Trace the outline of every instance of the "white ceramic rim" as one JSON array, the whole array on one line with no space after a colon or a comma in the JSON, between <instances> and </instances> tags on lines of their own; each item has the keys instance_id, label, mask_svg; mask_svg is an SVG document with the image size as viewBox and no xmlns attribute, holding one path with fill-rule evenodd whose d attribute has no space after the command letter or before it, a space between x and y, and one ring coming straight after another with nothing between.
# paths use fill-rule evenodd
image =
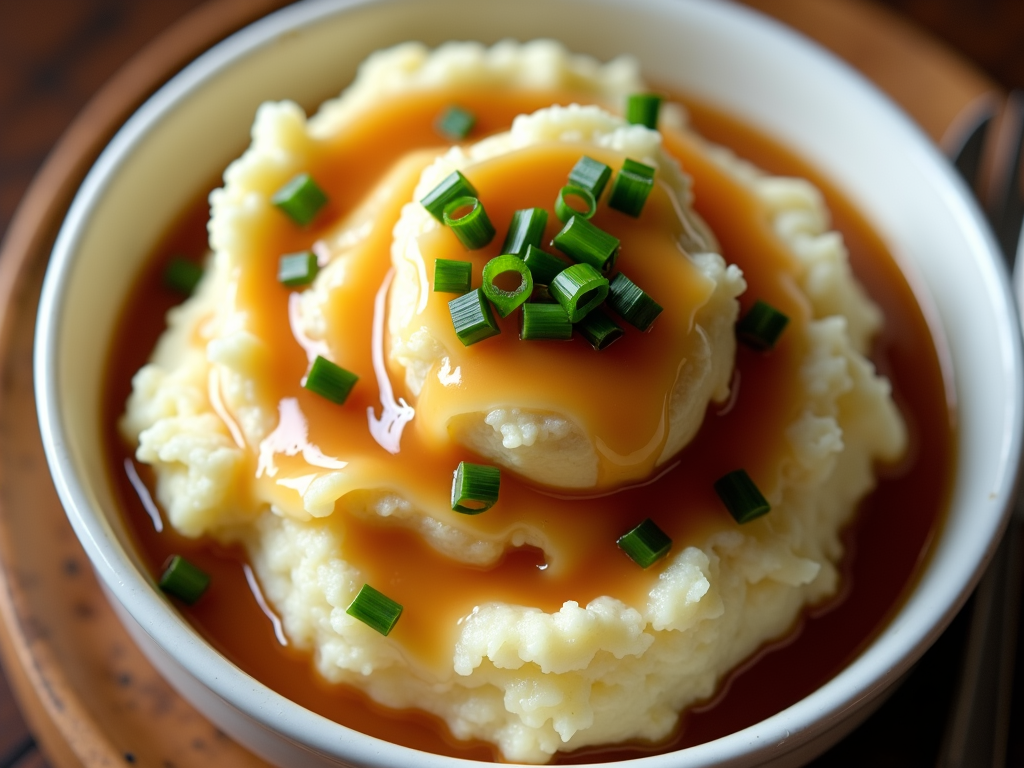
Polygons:
<instances>
[{"instance_id":1,"label":"white ceramic rim","mask_svg":"<svg viewBox=\"0 0 1024 768\"><path fill-rule=\"evenodd\" d=\"M339 742L345 743L345 759L383 768L399 763L432 768L479 763L424 753L384 742L333 723L306 710L262 685L225 660L164 602L144 599L153 590L96 512L83 503L87 495L70 463L55 376L62 302L79 235L106 186L140 138L188 95L189 91L253 51L271 43L286 29L305 28L330 15L372 5L389 5L399 0L309 0L282 10L238 32L205 53L165 85L130 118L97 160L72 204L55 245L40 304L35 355L36 390L42 439L57 489L74 528L103 581L148 633L205 686L264 726L326 755L338 755ZM937 589L913 597L875 643L822 688L787 709L747 729L684 751L687 765L732 764L757 753L767 760L784 756L844 720L847 715L883 693L886 684L903 675L951 620L970 592L995 547L1005 519L1005 512L989 521L992 535L984 551L966 558L960 577L963 588L955 595ZM643 6L667 13L681 4L700 13L733 15L733 22L777 37L804 54L884 116L886 130L898 132L915 148L914 162L940 187L956 220L977 246L979 265L997 315L1016 318L1005 270L986 224L962 182L917 127L858 74L807 39L745 8L707 0L643 0ZM1011 498L1021 446L1022 411L1019 397L1005 404L999 483L991 491L1003 500ZM1014 322L999 327L1006 379L1018 395L1024 390L1019 336ZM639 767L660 768L680 764L681 752L630 760Z\"/></svg>"}]
</instances>

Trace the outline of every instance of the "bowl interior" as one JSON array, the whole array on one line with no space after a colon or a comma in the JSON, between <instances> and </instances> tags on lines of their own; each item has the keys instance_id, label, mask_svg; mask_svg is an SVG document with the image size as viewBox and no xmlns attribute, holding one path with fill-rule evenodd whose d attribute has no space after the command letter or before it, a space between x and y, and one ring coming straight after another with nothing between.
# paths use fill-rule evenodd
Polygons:
<instances>
[{"instance_id":1,"label":"bowl interior","mask_svg":"<svg viewBox=\"0 0 1024 768\"><path fill-rule=\"evenodd\" d=\"M818 733L842 720L850 703L877 695L880 684L902 674L965 598L1001 526L1019 455L1021 364L1014 314L991 240L966 191L923 135L869 85L816 47L774 23L731 5L699 1L526 0L515 4L479 4L461 0L357 2L303 2L242 31L194 63L151 99L114 139L84 183L59 236L44 291L37 344L37 390L44 441L62 499L89 554L110 591L151 636L157 636L182 665L228 699L236 695L244 674L216 670L217 656L178 616L152 597L119 522L104 460L100 420L106 348L125 296L151 250L179 213L244 149L255 109L263 100L293 99L310 111L349 83L359 62L373 50L413 38L434 46L448 39L559 38L571 50L606 59L625 52L638 58L648 79L728 110L791 146L835 181L860 207L931 302L937 329L946 335L957 396L959 455L949 517L914 593L871 648L815 695L753 729L693 750L694 765L713 760L747 760L742 756L786 740L782 733ZM348 754L331 742L331 726L250 681L249 715L276 710L275 728L327 754ZM406 753L417 764L450 764ZM796 745L772 747L779 755Z\"/></svg>"}]
</instances>

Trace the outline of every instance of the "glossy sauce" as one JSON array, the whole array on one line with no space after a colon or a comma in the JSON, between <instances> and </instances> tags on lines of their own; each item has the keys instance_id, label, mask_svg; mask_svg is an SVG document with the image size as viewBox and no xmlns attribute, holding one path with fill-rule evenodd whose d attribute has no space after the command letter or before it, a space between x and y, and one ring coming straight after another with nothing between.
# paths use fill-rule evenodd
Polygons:
<instances>
[{"instance_id":1,"label":"glossy sauce","mask_svg":"<svg viewBox=\"0 0 1024 768\"><path fill-rule=\"evenodd\" d=\"M739 349L740 394L727 414L712 408L701 431L668 474L652 485L592 500L561 500L504 477L500 503L484 515L465 518L446 509L452 467L473 454L444 442L412 422L395 457L367 435L366 411L381 412L370 345L374 295L388 272L387 244L400 203L391 205L364 241L364 252L383 251L383 257L361 261L360 291L332 298L329 326L345 331L327 338L333 360L363 377L341 411L297 386L310 360L287 321L290 292L276 283L276 256L331 239L331 221L352 208L390 171L392 201L408 199L425 157L395 169L391 161L407 150L437 144L430 124L442 107L454 99L482 115L481 135L506 126L514 114L558 101L549 94L522 94L498 106L486 93L445 94L414 98L399 121L385 110L346 133L313 174L331 195L332 209L310 230L268 225L262 250L251 257L264 268L245 271L237 295L239 304L264 307L253 330L272 350L266 387L269 401L293 400L308 425L307 440L324 455L370 477L384 478L437 517L486 539L503 540L518 526L529 525L549 537L548 555L530 548L509 552L491 569L472 569L441 557L413 533L337 512L320 524L345 526L344 556L407 608L391 636L426 665L449 663L455 622L478 602L497 599L556 611L566 599L584 604L604 593L634 604L645 594L660 568L641 571L615 548L616 537L649 515L674 538L676 551L731 523L707 480L742 465L769 492L776 482L776 442L795 414L794 362L804 353L789 333L770 356ZM839 671L882 625L910 581L946 498L947 488L931 479L952 476L952 413L935 343L912 292L880 240L840 195L794 157L755 132L709 110L694 111L698 129L769 171L808 177L825 192L836 225L847 241L855 271L887 316L873 359L890 379L912 435L910 455L897 467L882 468L882 480L849 535L846 591L757 664L733 675L714 706L687 715L678 737L658 750L699 743L751 724L797 700ZM156 535L121 467L131 453L110 427L112 470L144 559L154 575L169 552L183 552L214 575L214 587L196 607L183 611L229 658L284 695L351 727L409 746L478 759L493 758L491 747L456 743L425 715L385 713L357 693L318 682L307 657L279 647L268 621L248 594L238 555L168 533ZM761 297L803 324L809 313L793 282L791 259L776 240L762 210L747 192L708 164L686 137L668 137L666 143L695 181L696 207L715 231L727 262L740 264L750 287L740 300L744 309ZM123 408L132 373L141 366L163 326L163 313L175 300L157 287L159 265L175 252L199 254L204 250L206 206L199 206L167 237L127 308L112 358L107 423L113 425ZM644 346L656 335L627 331L626 337L599 355L618 371L650 359ZM514 208L548 204L553 195L501 198L481 175L482 194L501 236ZM257 493L294 508L297 495L279 481L305 471L297 459L274 455L278 473L263 477ZM562 345L519 343L514 315L502 322L504 333L465 352L489 357L502 347L531 356ZM652 751L650 745L563 756L561 762L631 756ZM364 149L377 141L396 145L390 160ZM645 400L638 418L657 419L660 411ZM577 338L570 353L600 358ZM554 157L560 179L575 158ZM475 276L493 250L472 256ZM634 277L627 247L618 266ZM627 442L629 438L613 419L606 428ZM403 394L401 373L390 371L396 394ZM650 215L659 216L665 204L654 197Z\"/></svg>"}]
</instances>

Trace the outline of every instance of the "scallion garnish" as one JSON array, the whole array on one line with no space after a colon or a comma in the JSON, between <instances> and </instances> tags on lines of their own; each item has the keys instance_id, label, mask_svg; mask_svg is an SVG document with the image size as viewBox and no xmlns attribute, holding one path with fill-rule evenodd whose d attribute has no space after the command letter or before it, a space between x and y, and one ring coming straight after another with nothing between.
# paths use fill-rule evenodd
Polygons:
<instances>
[{"instance_id":1,"label":"scallion garnish","mask_svg":"<svg viewBox=\"0 0 1024 768\"><path fill-rule=\"evenodd\" d=\"M769 512L771 507L744 469L740 469L729 473L718 480L714 484L715 491L737 523L746 523Z\"/></svg>"},{"instance_id":2,"label":"scallion garnish","mask_svg":"<svg viewBox=\"0 0 1024 768\"><path fill-rule=\"evenodd\" d=\"M482 289L485 295L494 305L502 317L506 317L529 298L533 289L533 280L530 269L523 260L514 255L504 254L488 261L482 272ZM505 281L510 274L519 284L512 288L502 288L496 282L500 280Z\"/></svg>"},{"instance_id":3,"label":"scallion garnish","mask_svg":"<svg viewBox=\"0 0 1024 768\"><path fill-rule=\"evenodd\" d=\"M271 202L298 224L303 226L310 223L329 199L308 173L302 173L293 178L276 192L271 198Z\"/></svg>"},{"instance_id":4,"label":"scallion garnish","mask_svg":"<svg viewBox=\"0 0 1024 768\"><path fill-rule=\"evenodd\" d=\"M474 186L458 171L454 171L444 179L430 192L419 201L434 218L440 222L444 223L444 211L447 204L459 197L477 197L477 192Z\"/></svg>"},{"instance_id":5,"label":"scallion garnish","mask_svg":"<svg viewBox=\"0 0 1024 768\"><path fill-rule=\"evenodd\" d=\"M502 254L511 254L523 257L526 249L530 246L540 247L548 217L547 211L541 208L515 210L501 251Z\"/></svg>"},{"instance_id":6,"label":"scallion garnish","mask_svg":"<svg viewBox=\"0 0 1024 768\"><path fill-rule=\"evenodd\" d=\"M339 405L344 403L358 379L357 375L318 355L314 361L303 383L304 388L321 396Z\"/></svg>"},{"instance_id":7,"label":"scallion garnish","mask_svg":"<svg viewBox=\"0 0 1024 768\"><path fill-rule=\"evenodd\" d=\"M672 545L672 540L648 517L633 529L619 538L617 544L632 560L645 569L668 554Z\"/></svg>"},{"instance_id":8,"label":"scallion garnish","mask_svg":"<svg viewBox=\"0 0 1024 768\"><path fill-rule=\"evenodd\" d=\"M403 610L403 606L367 584L364 584L355 598L347 608L346 613L385 636L389 634L398 620Z\"/></svg>"},{"instance_id":9,"label":"scallion garnish","mask_svg":"<svg viewBox=\"0 0 1024 768\"><path fill-rule=\"evenodd\" d=\"M663 308L621 272L610 282L607 302L609 307L624 319L639 330L645 332L651 327Z\"/></svg>"},{"instance_id":10,"label":"scallion garnish","mask_svg":"<svg viewBox=\"0 0 1024 768\"><path fill-rule=\"evenodd\" d=\"M567 184L561 188L555 200L554 206L557 217L564 223L570 218L575 215L589 220L596 211L597 205L595 198L587 189L571 184ZM568 202L567 198L574 198L581 201L585 210L575 207Z\"/></svg>"},{"instance_id":11,"label":"scallion garnish","mask_svg":"<svg viewBox=\"0 0 1024 768\"><path fill-rule=\"evenodd\" d=\"M524 257L524 261L529 268L533 277L535 285L548 285L558 273L566 268L567 264L557 257L530 244Z\"/></svg>"},{"instance_id":12,"label":"scallion garnish","mask_svg":"<svg viewBox=\"0 0 1024 768\"><path fill-rule=\"evenodd\" d=\"M463 196L448 202L443 211L443 221L453 232L467 249L474 250L484 247L491 242L495 234L495 230L482 204L476 196Z\"/></svg>"},{"instance_id":13,"label":"scallion garnish","mask_svg":"<svg viewBox=\"0 0 1024 768\"><path fill-rule=\"evenodd\" d=\"M457 512L474 515L486 511L498 501L500 481L500 470L495 466L479 465L462 461L454 473L451 497L451 509Z\"/></svg>"},{"instance_id":14,"label":"scallion garnish","mask_svg":"<svg viewBox=\"0 0 1024 768\"><path fill-rule=\"evenodd\" d=\"M575 261L587 263L599 270L606 273L610 271L614 265L620 243L619 239L600 229L582 216L572 216L566 223L562 230L554 237L552 244Z\"/></svg>"},{"instance_id":15,"label":"scallion garnish","mask_svg":"<svg viewBox=\"0 0 1024 768\"><path fill-rule=\"evenodd\" d=\"M299 287L310 284L316 276L319 268L316 254L311 251L298 252L300 253L287 254L280 257L278 272L278 279L281 284L290 287Z\"/></svg>"},{"instance_id":16,"label":"scallion garnish","mask_svg":"<svg viewBox=\"0 0 1024 768\"><path fill-rule=\"evenodd\" d=\"M203 268L198 264L179 256L174 256L167 265L162 274L163 283L172 290L183 295L188 296L192 294L203 275Z\"/></svg>"},{"instance_id":17,"label":"scallion garnish","mask_svg":"<svg viewBox=\"0 0 1024 768\"><path fill-rule=\"evenodd\" d=\"M449 308L456 334L464 345L468 346L500 333L500 329L495 320L489 304L482 291L478 288L448 302Z\"/></svg>"},{"instance_id":18,"label":"scallion garnish","mask_svg":"<svg viewBox=\"0 0 1024 768\"><path fill-rule=\"evenodd\" d=\"M595 350L600 351L606 348L621 337L624 333L622 328L615 323L607 314L600 309L595 309L587 314L579 323L575 324L575 328L592 346Z\"/></svg>"},{"instance_id":19,"label":"scallion garnish","mask_svg":"<svg viewBox=\"0 0 1024 768\"><path fill-rule=\"evenodd\" d=\"M208 587L211 581L210 576L187 560L179 555L173 555L168 561L159 582L160 589L167 593L179 598L189 605L193 604L201 597Z\"/></svg>"},{"instance_id":20,"label":"scallion garnish","mask_svg":"<svg viewBox=\"0 0 1024 768\"><path fill-rule=\"evenodd\" d=\"M736 333L738 338L750 347L760 351L766 351L773 348L789 322L789 318L762 300L757 300L748 312L736 325Z\"/></svg>"},{"instance_id":21,"label":"scallion garnish","mask_svg":"<svg viewBox=\"0 0 1024 768\"><path fill-rule=\"evenodd\" d=\"M663 97L657 94L641 93L628 96L625 116L628 123L643 125L651 129L656 129L661 105Z\"/></svg>"},{"instance_id":22,"label":"scallion garnish","mask_svg":"<svg viewBox=\"0 0 1024 768\"><path fill-rule=\"evenodd\" d=\"M520 339L525 341L532 340L569 340L572 336L573 328L568 316L562 306L556 303L531 303L523 304L522 309Z\"/></svg>"},{"instance_id":23,"label":"scallion garnish","mask_svg":"<svg viewBox=\"0 0 1024 768\"><path fill-rule=\"evenodd\" d=\"M471 112L456 105L451 105L443 112L438 117L434 124L435 129L443 136L453 141L460 141L466 138L476 124L476 116Z\"/></svg>"},{"instance_id":24,"label":"scallion garnish","mask_svg":"<svg viewBox=\"0 0 1024 768\"><path fill-rule=\"evenodd\" d=\"M627 158L613 183L608 202L609 207L613 208L633 217L639 216L652 189L656 169L652 167Z\"/></svg>"},{"instance_id":25,"label":"scallion garnish","mask_svg":"<svg viewBox=\"0 0 1024 768\"><path fill-rule=\"evenodd\" d=\"M565 311L573 324L579 322L592 310L604 301L608 293L609 281L587 262L581 262L568 267L560 272L549 284L549 291Z\"/></svg>"},{"instance_id":26,"label":"scallion garnish","mask_svg":"<svg viewBox=\"0 0 1024 768\"><path fill-rule=\"evenodd\" d=\"M471 287L472 269L472 263L465 261L443 259L437 258L435 262L433 292L447 292L463 294L469 291Z\"/></svg>"},{"instance_id":27,"label":"scallion garnish","mask_svg":"<svg viewBox=\"0 0 1024 768\"><path fill-rule=\"evenodd\" d=\"M611 175L611 168L605 164L583 155L570 172L568 177L570 183L588 190L595 200L599 200Z\"/></svg>"}]
</instances>

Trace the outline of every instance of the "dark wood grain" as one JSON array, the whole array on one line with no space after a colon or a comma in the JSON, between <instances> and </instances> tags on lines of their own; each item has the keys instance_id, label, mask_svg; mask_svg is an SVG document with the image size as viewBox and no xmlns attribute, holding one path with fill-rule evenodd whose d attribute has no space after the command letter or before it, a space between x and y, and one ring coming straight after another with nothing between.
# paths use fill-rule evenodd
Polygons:
<instances>
[{"instance_id":1,"label":"dark wood grain","mask_svg":"<svg viewBox=\"0 0 1024 768\"><path fill-rule=\"evenodd\" d=\"M973 61L993 79L1007 88L1024 88L1024 3L1019 0L878 0L882 4L913 20L917 25Z\"/></svg>"},{"instance_id":2,"label":"dark wood grain","mask_svg":"<svg viewBox=\"0 0 1024 768\"><path fill-rule=\"evenodd\" d=\"M52 146L98 88L137 51L174 21L200 4L203 0L167 0L139 2L123 0L0 0L0 235L5 231L15 208Z\"/></svg>"},{"instance_id":3,"label":"dark wood grain","mask_svg":"<svg viewBox=\"0 0 1024 768\"><path fill-rule=\"evenodd\" d=\"M163 30L201 4L204 0L168 0L140 2L125 0L33 0L32 4L18 0L0 0L0 238L6 235L9 222L30 183L65 130L101 86L132 57ZM2 669L0 669L0 768L49 768L49 763L40 750L19 711Z\"/></svg>"},{"instance_id":4,"label":"dark wood grain","mask_svg":"<svg viewBox=\"0 0 1024 768\"><path fill-rule=\"evenodd\" d=\"M201 4L202 0L32 0L0 0L0 236L4 233L28 185L59 137L97 89L128 59L174 21ZM959 619L926 657L886 706L851 738L813 764L817 766L915 766L932 764L951 690L951 680L963 634L963 619ZM1005 87L1024 87L1024 3L1020 0L879 0L877 7L887 6L964 54ZM0 768L46 768L46 760L38 751L4 679L0 673ZM1020 727L1024 697L1024 667L1021 663L1018 674L1018 694L1009 765L1024 766L1024 730ZM773 0L750 1L771 14Z\"/></svg>"},{"instance_id":5,"label":"dark wood grain","mask_svg":"<svg viewBox=\"0 0 1024 768\"><path fill-rule=\"evenodd\" d=\"M50 767L44 756L39 751L32 751L27 753L15 762L10 764L9 768L50 768Z\"/></svg>"},{"instance_id":6,"label":"dark wood grain","mask_svg":"<svg viewBox=\"0 0 1024 768\"><path fill-rule=\"evenodd\" d=\"M0 768L4 768L18 764L25 754L34 751L35 745L32 737L16 704L9 686L4 676L0 673Z\"/></svg>"}]
</instances>

